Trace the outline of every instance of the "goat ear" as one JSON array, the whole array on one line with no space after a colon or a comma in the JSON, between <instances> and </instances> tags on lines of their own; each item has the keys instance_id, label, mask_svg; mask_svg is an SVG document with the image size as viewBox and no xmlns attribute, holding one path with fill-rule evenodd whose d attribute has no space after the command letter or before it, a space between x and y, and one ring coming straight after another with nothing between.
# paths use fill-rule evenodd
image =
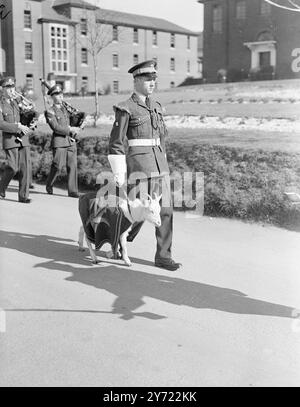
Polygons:
<instances>
[{"instance_id":1,"label":"goat ear","mask_svg":"<svg viewBox=\"0 0 300 407\"><path fill-rule=\"evenodd\" d=\"M151 196L152 195L147 194L146 196L147 196L149 201L151 202L153 200Z\"/></svg>"},{"instance_id":2,"label":"goat ear","mask_svg":"<svg viewBox=\"0 0 300 407\"><path fill-rule=\"evenodd\" d=\"M158 196L155 192L154 194L154 199L159 202L161 200L162 196L162 194Z\"/></svg>"}]
</instances>

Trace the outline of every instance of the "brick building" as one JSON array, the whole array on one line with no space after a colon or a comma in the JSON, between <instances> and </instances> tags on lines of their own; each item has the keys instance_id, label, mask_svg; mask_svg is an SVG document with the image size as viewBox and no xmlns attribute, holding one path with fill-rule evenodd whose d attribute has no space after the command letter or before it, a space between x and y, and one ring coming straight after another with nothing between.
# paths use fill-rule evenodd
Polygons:
<instances>
[{"instance_id":1,"label":"brick building","mask_svg":"<svg viewBox=\"0 0 300 407\"><path fill-rule=\"evenodd\" d=\"M218 71L223 69L228 72L237 71L247 73L266 73L266 79L274 78L279 79L300 78L300 13L281 9L271 5L263 0L197 0L204 5L204 57L203 76L210 82L216 82L218 78Z\"/></svg>"},{"instance_id":2,"label":"brick building","mask_svg":"<svg viewBox=\"0 0 300 407\"><path fill-rule=\"evenodd\" d=\"M89 41L95 27L97 21L97 33L101 32L101 37L107 45L98 56L98 87L104 90L109 88L115 93L132 89L132 78L127 72L129 67L143 60L153 58L157 60L159 71L158 88L163 89L178 85L188 76L197 76L199 69L197 61L197 50L198 34L162 19L136 15L99 8L80 0L2 0L1 2L9 13L1 25L3 56L1 60L5 67L1 69L7 74L15 76L19 86L27 85L40 93L39 77L49 78L49 74L57 82L62 84L66 92L77 92L83 88L89 92L94 92L94 77L93 62L90 52Z\"/></svg>"}]
</instances>

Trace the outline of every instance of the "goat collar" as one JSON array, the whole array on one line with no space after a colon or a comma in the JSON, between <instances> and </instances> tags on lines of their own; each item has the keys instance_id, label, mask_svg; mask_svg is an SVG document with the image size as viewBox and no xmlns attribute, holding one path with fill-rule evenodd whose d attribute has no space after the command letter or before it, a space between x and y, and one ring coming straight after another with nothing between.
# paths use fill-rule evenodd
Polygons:
<instances>
[{"instance_id":1,"label":"goat collar","mask_svg":"<svg viewBox=\"0 0 300 407\"><path fill-rule=\"evenodd\" d=\"M124 199L121 199L119 203L119 205L123 212L125 216L130 222L132 225L135 221L132 215L130 204L130 202L128 198Z\"/></svg>"},{"instance_id":2,"label":"goat collar","mask_svg":"<svg viewBox=\"0 0 300 407\"><path fill-rule=\"evenodd\" d=\"M134 222L132 214L130 204L130 202L127 196L127 202L128 214L130 218L129 219L133 224Z\"/></svg>"}]
</instances>

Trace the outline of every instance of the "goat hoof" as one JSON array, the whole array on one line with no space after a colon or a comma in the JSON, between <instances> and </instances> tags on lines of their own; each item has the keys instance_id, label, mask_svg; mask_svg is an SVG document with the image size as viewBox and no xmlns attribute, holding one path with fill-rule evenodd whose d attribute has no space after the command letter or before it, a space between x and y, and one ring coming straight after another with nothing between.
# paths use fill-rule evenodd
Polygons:
<instances>
[{"instance_id":1,"label":"goat hoof","mask_svg":"<svg viewBox=\"0 0 300 407\"><path fill-rule=\"evenodd\" d=\"M129 261L126 261L124 262L126 266L131 267L132 265L133 264Z\"/></svg>"},{"instance_id":2,"label":"goat hoof","mask_svg":"<svg viewBox=\"0 0 300 407\"><path fill-rule=\"evenodd\" d=\"M100 262L97 260L93 261L92 262L93 265L96 265Z\"/></svg>"},{"instance_id":3,"label":"goat hoof","mask_svg":"<svg viewBox=\"0 0 300 407\"><path fill-rule=\"evenodd\" d=\"M80 247L77 249L81 252L84 252L85 250L85 248L81 247Z\"/></svg>"}]
</instances>

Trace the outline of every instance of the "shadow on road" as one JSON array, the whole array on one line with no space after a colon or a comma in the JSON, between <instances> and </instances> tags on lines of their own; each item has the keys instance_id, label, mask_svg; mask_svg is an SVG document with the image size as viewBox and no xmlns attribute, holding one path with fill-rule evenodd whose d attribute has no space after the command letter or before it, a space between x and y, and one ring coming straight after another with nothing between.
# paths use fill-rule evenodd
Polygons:
<instances>
[{"instance_id":1,"label":"shadow on road","mask_svg":"<svg viewBox=\"0 0 300 407\"><path fill-rule=\"evenodd\" d=\"M119 315L122 319L129 320L136 316L140 316L150 319L161 319L167 316L146 312L134 312L145 304L144 297L148 297L179 306L187 306L197 309L212 309L230 313L267 316L287 318L292 318L294 308L247 297L247 295L239 291L222 287L218 287L167 275L158 275L104 262L97 266L86 267L91 264L75 246L67 243L74 241L67 239L63 239L51 236L24 234L4 231L0 231L0 246L16 250L41 258L50 259L44 262L38 263L34 267L71 273L72 275L66 278L67 281L86 284L111 293L116 296L111 313ZM150 262L131 258L136 263L147 264ZM90 311L102 313L107 311L96 311ZM52 310L57 312L66 310Z\"/></svg>"},{"instance_id":2,"label":"shadow on road","mask_svg":"<svg viewBox=\"0 0 300 407\"><path fill-rule=\"evenodd\" d=\"M30 189L29 192L29 197L36 194L39 195L47 195L49 194L45 191L47 190L42 191L34 189ZM18 186L14 186L12 185L7 188L6 192L14 192L18 194ZM64 197L68 197L67 191L62 190L61 193L53 193L53 196ZM43 185L43 186L45 190L45 185Z\"/></svg>"}]
</instances>

